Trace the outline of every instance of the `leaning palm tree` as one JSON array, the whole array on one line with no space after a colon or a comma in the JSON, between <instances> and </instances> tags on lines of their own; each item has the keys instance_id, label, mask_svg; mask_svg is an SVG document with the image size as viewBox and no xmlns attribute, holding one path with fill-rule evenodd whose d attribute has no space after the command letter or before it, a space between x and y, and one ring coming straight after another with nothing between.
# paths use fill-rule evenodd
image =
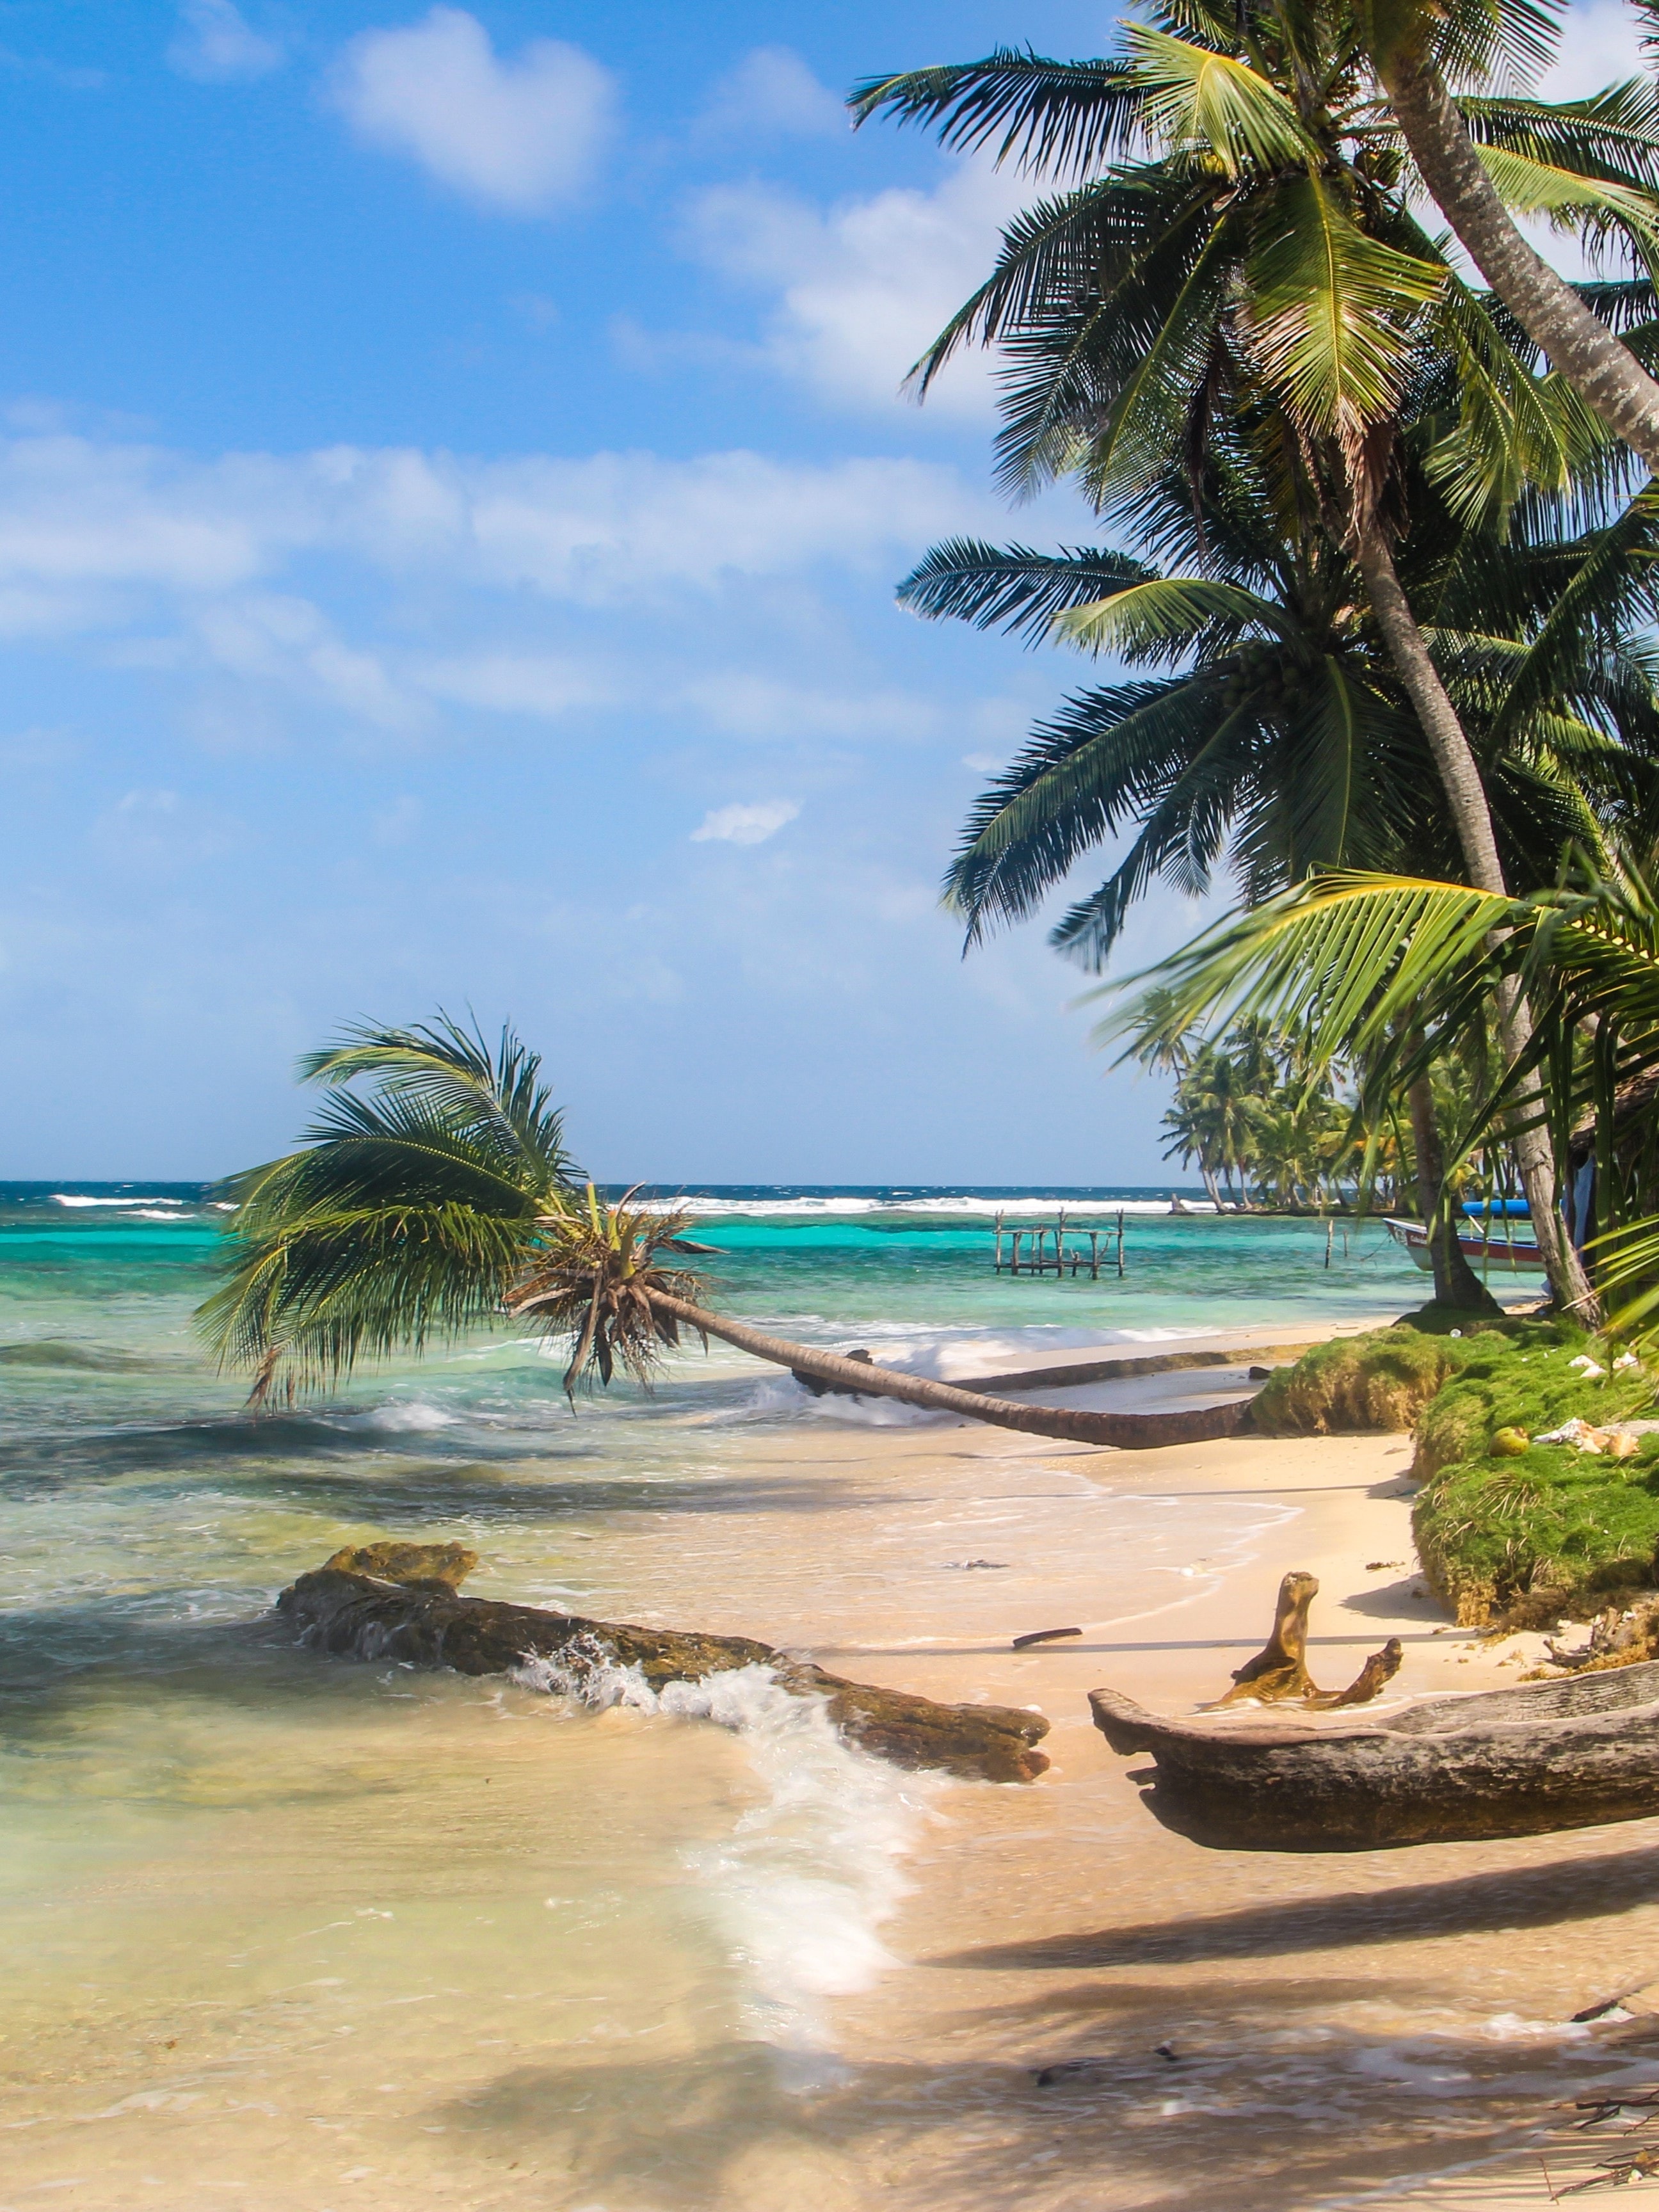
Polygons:
<instances>
[{"instance_id":1,"label":"leaning palm tree","mask_svg":"<svg viewBox=\"0 0 1659 2212\"><path fill-rule=\"evenodd\" d=\"M226 1281L198 1310L198 1327L222 1365L252 1370L252 1403L340 1383L362 1360L457 1340L482 1326L519 1316L570 1344L564 1388L611 1381L618 1368L647 1382L685 1329L831 1385L1040 1436L1131 1446L1222 1433L1236 1414L1133 1416L1025 1406L782 1340L712 1310L701 1278L679 1262L709 1250L685 1237L684 1212L603 1200L576 1173L536 1056L507 1029L493 1052L476 1032L444 1017L410 1029L364 1026L301 1062L301 1075L327 1089L327 1103L298 1151L230 1181Z\"/></svg>"}]
</instances>

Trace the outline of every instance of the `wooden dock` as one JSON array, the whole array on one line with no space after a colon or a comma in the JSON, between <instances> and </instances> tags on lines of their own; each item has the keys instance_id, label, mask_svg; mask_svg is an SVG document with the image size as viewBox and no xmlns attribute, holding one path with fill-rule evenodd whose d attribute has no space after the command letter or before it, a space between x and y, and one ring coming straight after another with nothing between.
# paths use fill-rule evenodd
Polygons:
<instances>
[{"instance_id":1,"label":"wooden dock","mask_svg":"<svg viewBox=\"0 0 1659 2212\"><path fill-rule=\"evenodd\" d=\"M1121 1279L1127 1272L1124 1249L1124 1211L1117 1210L1115 1229L1070 1230L1072 1241L1068 1248L1066 1211L1061 1208L1054 1224L1035 1224L1018 1229L1009 1229L1000 1211L994 1222L994 1273L1038 1277L1049 1274L1059 1279L1085 1273L1092 1279L1098 1279L1103 1265Z\"/></svg>"}]
</instances>

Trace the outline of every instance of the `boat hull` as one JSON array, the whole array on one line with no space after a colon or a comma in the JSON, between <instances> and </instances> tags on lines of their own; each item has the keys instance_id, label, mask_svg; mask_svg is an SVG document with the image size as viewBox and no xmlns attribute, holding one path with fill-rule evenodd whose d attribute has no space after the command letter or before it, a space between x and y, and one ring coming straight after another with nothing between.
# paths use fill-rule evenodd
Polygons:
<instances>
[{"instance_id":1,"label":"boat hull","mask_svg":"<svg viewBox=\"0 0 1659 2212\"><path fill-rule=\"evenodd\" d=\"M1478 1273L1536 1274L1543 1269L1542 1253L1534 1242L1490 1237L1465 1231L1457 1235L1458 1247ZM1386 1224L1391 1235L1404 1246L1415 1264L1425 1273L1432 1273L1432 1258L1425 1231L1420 1224L1389 1220Z\"/></svg>"},{"instance_id":2,"label":"boat hull","mask_svg":"<svg viewBox=\"0 0 1659 2212\"><path fill-rule=\"evenodd\" d=\"M1165 1827L1209 1848L1302 1852L1359 1850L1549 1832L1659 1815L1659 1661L1630 1668L1483 1694L1420 1700L1389 1715L1323 1725L1311 1717L1269 1715L1228 1723L1161 1719L1109 1688L1090 1692L1094 1723L1120 1753L1151 1753L1156 1770L1131 1778L1143 1783L1143 1803Z\"/></svg>"}]
</instances>

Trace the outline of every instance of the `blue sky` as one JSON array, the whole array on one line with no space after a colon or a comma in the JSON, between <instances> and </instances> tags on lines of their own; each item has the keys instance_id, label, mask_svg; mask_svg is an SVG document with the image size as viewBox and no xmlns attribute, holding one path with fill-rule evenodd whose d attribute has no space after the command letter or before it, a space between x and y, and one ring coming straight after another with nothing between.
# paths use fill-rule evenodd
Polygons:
<instances>
[{"instance_id":1,"label":"blue sky","mask_svg":"<svg viewBox=\"0 0 1659 2212\"><path fill-rule=\"evenodd\" d=\"M586 1164L603 1178L1073 1182L1159 1181L1157 1085L1105 1070L1075 999L1087 983L1028 927L963 959L934 890L965 805L1080 665L898 613L890 586L933 539L957 530L1075 538L1085 526L1064 497L1012 520L989 489L990 384L968 363L920 410L896 393L908 362L984 270L1019 185L884 126L848 133L838 96L856 76L1027 41L1066 56L1102 51L1113 11L1073 5L592 5L363 6L354 0L15 0L1 5L0 446L0 1029L12 1075L0 1093L0 1176L216 1175L282 1149L300 1121L292 1059L356 1016L416 1019L441 1004L516 1023L544 1052ZM1633 32L1606 3L1575 26L1572 70L1598 82L1627 67ZM1131 933L1126 968L1181 940L1197 912L1160 897Z\"/></svg>"}]
</instances>

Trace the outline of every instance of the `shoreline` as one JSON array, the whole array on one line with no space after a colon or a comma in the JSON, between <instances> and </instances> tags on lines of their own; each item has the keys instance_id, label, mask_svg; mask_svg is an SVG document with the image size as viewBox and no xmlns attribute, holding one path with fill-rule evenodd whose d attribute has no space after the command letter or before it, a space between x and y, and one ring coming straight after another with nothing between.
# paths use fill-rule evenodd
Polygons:
<instances>
[{"instance_id":1,"label":"shoreline","mask_svg":"<svg viewBox=\"0 0 1659 2212\"><path fill-rule=\"evenodd\" d=\"M486 1362L407 1370L340 1418L195 1426L158 1492L149 1431L95 1492L39 1491L37 1547L73 1530L15 1585L57 1638L87 1628L82 1664L19 1677L39 1745L10 1810L27 1844L5 2020L8 2212L50 2188L98 2212L231 2190L247 2212L391 2212L413 2200L508 2212L865 2212L876 2201L912 2212L1302 2212L1364 2202L1435 2204L1428 2177L1502 2157L1564 2097L1643 2065L1631 2024L1576 2028L1568 2017L1659 1958L1656 1825L1500 1844L1298 1859L1203 1851L1159 1828L1088 1717L1085 1691L1106 1682L1164 1711L1214 1698L1263 1640L1286 1568L1318 1574L1309 1658L1332 1686L1395 1632L1407 1655L1389 1696L1514 1680L1520 1667L1413 1594L1404 1437L1245 1438L1127 1453L781 1393L750 1367L692 1368L708 1385L550 1422L539 1374L509 1350L516 1388ZM1030 1787L946 1783L884 1765L836 1741L819 1711L754 1674L594 1712L525 1683L328 1660L294 1647L261 1607L339 1545L396 1536L467 1542L483 1555L471 1592L657 1626L757 1637L867 1683L1043 1710L1054 1767ZM1102 1353L1250 1353L1369 1326L1300 1320L1103 1340ZM1154 1390L1212 1395L1224 1370L1184 1369L1093 1386L1119 1407ZM1014 1636L1064 1625L1083 1637L1017 1653ZM963 1330L947 1357L981 1362L984 1333ZM1048 1365L1078 1364L1077 1344L1044 1346Z\"/></svg>"},{"instance_id":2,"label":"shoreline","mask_svg":"<svg viewBox=\"0 0 1659 2212\"><path fill-rule=\"evenodd\" d=\"M1216 1695L1265 1638L1280 1574L1296 1565L1320 1577L1309 1650L1316 1678L1337 1686L1391 1633L1402 1638L1406 1660L1387 1699L1513 1683L1539 1639L1512 1638L1496 1646L1449 1623L1412 1569L1408 1438L1239 1439L1126 1455L963 1429L815 1436L807 1458L840 1461L854 1487L927 1485L934 1505L1036 1497L1057 1474L1097 1491L1085 1523L1113 1502L1155 1496L1180 1501L1195 1532L1206 1504L1249 1506L1258 1527L1191 1575L1195 1589L1149 1588L1144 1607L1091 1618L1088 1555L1021 1560L1018 1540L1004 1541L994 1608L1010 1632L1080 1625L1084 1638L1018 1654L984 1628L981 1591L935 1608L927 1636L882 1634L874 1624L803 1637L787 1594L758 1580L743 1611L752 1632L800 1644L833 1669L936 1697L1040 1706L1051 1720L1052 1771L1030 1789L957 1790L905 1865L912 1890L884 1937L906 1965L836 2008L836 2050L854 2070L933 2057L957 2081L969 2065L978 2120L1022 2166L1018 2202L1031 2208L1185 2206L1198 2173L1237 2212L1304 2212L1350 2202L1432 2203L1438 2178L1502 2156L1562 2098L1627 2069L1629 2029L1573 2027L1571 2014L1629 1982L1632 1905L1659 1965L1659 1877L1644 1871L1659 1824L1400 1851L1301 1856L1205 1852L1160 1827L1087 1715L1085 1691L1107 1681L1160 1711L1182 1711ZM920 2144L899 2124L884 2148L886 2186L917 2207L1012 2205L1000 2185L963 2197L954 2149ZM1255 2086L1262 2066L1286 2081L1285 2102L1263 2107ZM1610 1900L1599 1913L1569 1897L1585 1875ZM1312 2115L1322 2098L1343 2119L1338 2144ZM799 1471L801 1438L770 1447ZM1500 1924L1508 1894L1527 1941ZM1423 1925L1402 1928L1400 1901L1413 1899ZM841 1515L842 1540L858 1543L855 1516Z\"/></svg>"}]
</instances>

